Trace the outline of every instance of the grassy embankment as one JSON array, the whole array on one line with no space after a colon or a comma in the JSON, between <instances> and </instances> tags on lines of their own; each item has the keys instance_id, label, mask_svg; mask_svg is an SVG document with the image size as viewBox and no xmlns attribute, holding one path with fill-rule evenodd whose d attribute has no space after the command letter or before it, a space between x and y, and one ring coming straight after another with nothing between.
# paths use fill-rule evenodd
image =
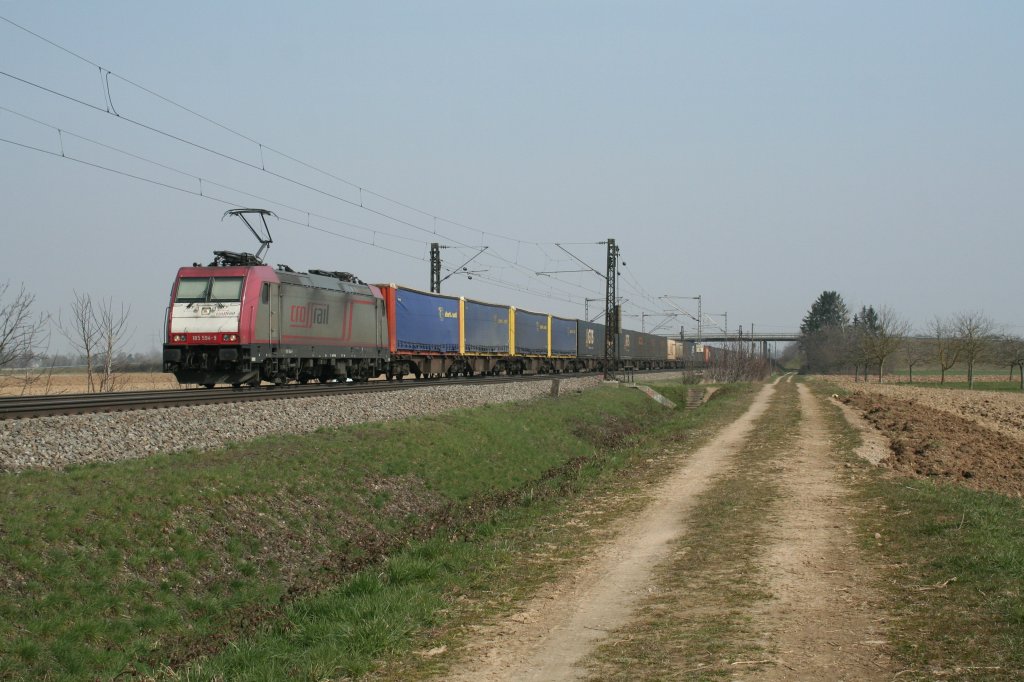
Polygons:
<instances>
[{"instance_id":1,"label":"grassy embankment","mask_svg":"<svg viewBox=\"0 0 1024 682\"><path fill-rule=\"evenodd\" d=\"M445 656L412 656L411 651L454 643L470 621L504 609L577 557L597 536L561 522L585 499L589 504L607 490L637 492L661 474L650 453L673 458L740 413L751 396L751 387L722 388L709 405L695 412L669 411L633 390L603 389L525 404L497 406L408 421L360 426L302 436L270 438L204 453L186 452L130 462L0 476L0 679L81 679L162 676L183 679L319 679L359 675L378 666L397 678L445 666ZM611 495L605 510L609 518L639 503L637 497ZM676 384L663 392L682 404L686 387Z\"/></svg>"},{"instance_id":2,"label":"grassy embankment","mask_svg":"<svg viewBox=\"0 0 1024 682\"><path fill-rule=\"evenodd\" d=\"M953 485L937 485L928 481L898 478L866 465L851 453L860 442L859 434L847 425L836 407L830 406L829 417L849 464L863 475L855 489L861 500L863 549L883 569L878 587L887 597L887 610L895 616L889 636L901 669L900 680L962 679L1017 680L1024 678L1024 504L1021 500ZM815 384L819 394L836 390L833 384ZM875 532L882 536L881 542L875 540Z\"/></svg>"}]
</instances>

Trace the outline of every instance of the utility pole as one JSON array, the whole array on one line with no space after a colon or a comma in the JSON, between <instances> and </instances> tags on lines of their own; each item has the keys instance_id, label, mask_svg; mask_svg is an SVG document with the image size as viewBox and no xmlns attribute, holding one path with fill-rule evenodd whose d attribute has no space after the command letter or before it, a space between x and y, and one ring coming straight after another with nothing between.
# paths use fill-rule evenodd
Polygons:
<instances>
[{"instance_id":1,"label":"utility pole","mask_svg":"<svg viewBox=\"0 0 1024 682\"><path fill-rule=\"evenodd\" d=\"M698 295L696 298L698 302L698 343L701 344L702 342L702 324L703 320L702 313L702 295Z\"/></svg>"},{"instance_id":2,"label":"utility pole","mask_svg":"<svg viewBox=\"0 0 1024 682\"><path fill-rule=\"evenodd\" d=\"M608 238L607 243L607 263L605 309L605 351L604 355L605 375L606 380L610 377L612 362L617 368L617 346L616 342L620 323L616 303L617 292L616 287L617 265L619 251L614 239Z\"/></svg>"},{"instance_id":3,"label":"utility pole","mask_svg":"<svg viewBox=\"0 0 1024 682\"><path fill-rule=\"evenodd\" d=\"M453 275L458 274L467 276L467 279L472 279L474 274L479 274L487 271L469 271L468 265L490 247L482 246L474 255L457 267L452 270L449 274L442 278L441 275L441 264L440 249L453 248L435 243L431 243L431 250L430 260L431 272L431 293L440 293L441 283Z\"/></svg>"},{"instance_id":4,"label":"utility pole","mask_svg":"<svg viewBox=\"0 0 1024 682\"><path fill-rule=\"evenodd\" d=\"M430 259L430 291L433 293L440 293L441 271L440 244L435 242L431 244Z\"/></svg>"}]
</instances>

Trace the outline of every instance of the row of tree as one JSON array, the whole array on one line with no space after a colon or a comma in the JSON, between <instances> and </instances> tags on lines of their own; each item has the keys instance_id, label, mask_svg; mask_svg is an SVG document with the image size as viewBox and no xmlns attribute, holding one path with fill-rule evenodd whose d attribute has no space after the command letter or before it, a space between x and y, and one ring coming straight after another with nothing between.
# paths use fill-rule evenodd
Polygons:
<instances>
[{"instance_id":1,"label":"row of tree","mask_svg":"<svg viewBox=\"0 0 1024 682\"><path fill-rule=\"evenodd\" d=\"M51 333L54 329L72 348L70 356L76 359L84 366L87 376L87 387L90 392L117 391L121 367L118 361L130 357L124 350L132 335L132 330L127 327L131 308L121 304L116 305L112 299L95 300L88 294L75 292L68 314L61 312L56 317L34 310L36 297L22 286L16 292L5 282L0 284L0 370L18 369L42 371L57 365L57 356L47 354Z\"/></svg>"},{"instance_id":2,"label":"row of tree","mask_svg":"<svg viewBox=\"0 0 1024 682\"><path fill-rule=\"evenodd\" d=\"M836 291L824 291L814 302L802 322L799 348L802 353L804 367L810 372L827 373L853 370L854 376L867 378L869 369L876 371L880 383L887 363L899 357L907 368L912 382L914 366L931 362L940 369L943 383L947 371L962 362L966 367L968 384L973 388L975 370L980 362L1009 367L1011 378L1015 367L1021 371L1021 387L1024 391L1024 339L1001 333L994 322L982 313L974 311L960 313L948 318L935 317L923 333L914 333L909 323L888 307L863 306L852 316L841 296Z\"/></svg>"},{"instance_id":3,"label":"row of tree","mask_svg":"<svg viewBox=\"0 0 1024 682\"><path fill-rule=\"evenodd\" d=\"M760 381L765 379L771 374L771 365L768 359L755 350L750 344L740 341L735 341L715 349L704 369L703 376L708 381L725 383L745 381Z\"/></svg>"}]
</instances>

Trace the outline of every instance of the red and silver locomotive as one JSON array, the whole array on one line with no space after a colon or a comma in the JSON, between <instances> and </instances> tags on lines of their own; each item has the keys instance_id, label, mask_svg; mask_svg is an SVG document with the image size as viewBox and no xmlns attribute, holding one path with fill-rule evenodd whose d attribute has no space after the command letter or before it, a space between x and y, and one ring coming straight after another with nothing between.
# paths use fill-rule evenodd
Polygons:
<instances>
[{"instance_id":1,"label":"red and silver locomotive","mask_svg":"<svg viewBox=\"0 0 1024 682\"><path fill-rule=\"evenodd\" d=\"M163 358L165 371L173 372L180 383L200 384L211 388L214 384L257 385L264 381L280 384L290 382L364 380L385 372L388 354L384 300L379 288L364 283L347 273L317 270L297 273L286 266L271 267L262 263L261 257L272 240L265 219L270 212L260 209L237 209L225 213L239 216L263 244L257 254L217 251L211 265L180 268L175 279L168 310ZM267 236L261 236L246 216L259 216Z\"/></svg>"}]
</instances>

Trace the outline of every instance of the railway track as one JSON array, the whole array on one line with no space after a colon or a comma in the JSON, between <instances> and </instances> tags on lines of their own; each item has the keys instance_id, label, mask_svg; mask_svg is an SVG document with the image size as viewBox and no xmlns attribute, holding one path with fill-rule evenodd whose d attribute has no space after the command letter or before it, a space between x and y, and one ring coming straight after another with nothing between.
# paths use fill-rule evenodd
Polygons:
<instances>
[{"instance_id":1,"label":"railway track","mask_svg":"<svg viewBox=\"0 0 1024 682\"><path fill-rule=\"evenodd\" d=\"M254 388L181 389L158 391L135 391L97 394L77 394L9 397L0 398L0 420L48 416L125 411L208 404L291 399L331 395L346 395L377 391L411 390L426 386L449 385L475 385L496 384L520 381L549 381L553 379L586 376L586 374L486 376L447 379L442 382L432 379L397 381L374 381L362 383L271 386Z\"/></svg>"}]
</instances>

